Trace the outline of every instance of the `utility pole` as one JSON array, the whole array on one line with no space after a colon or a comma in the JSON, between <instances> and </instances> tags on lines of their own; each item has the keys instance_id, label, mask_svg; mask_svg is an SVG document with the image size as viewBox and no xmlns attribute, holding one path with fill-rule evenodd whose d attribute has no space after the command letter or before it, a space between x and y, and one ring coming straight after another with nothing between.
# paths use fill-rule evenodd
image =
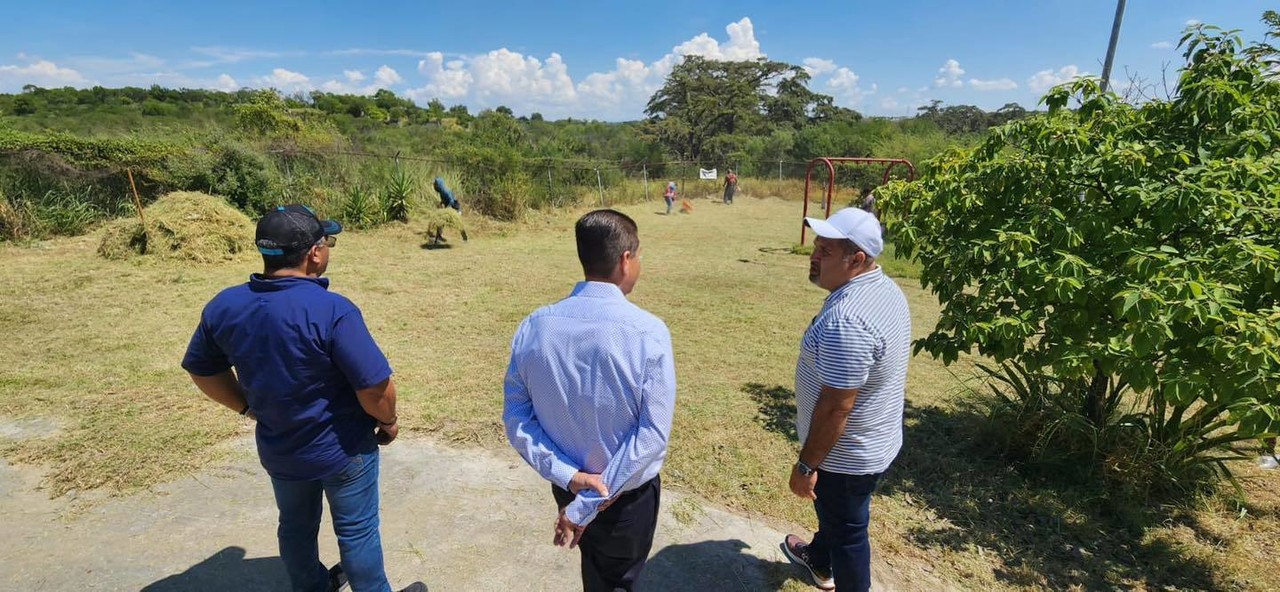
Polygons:
<instances>
[{"instance_id":1,"label":"utility pole","mask_svg":"<svg viewBox=\"0 0 1280 592\"><path fill-rule=\"evenodd\" d=\"M1126 0L1118 0L1108 47L1104 63L1101 81L1101 89L1104 93L1107 91L1115 53L1124 13L1126 5Z\"/></svg>"}]
</instances>

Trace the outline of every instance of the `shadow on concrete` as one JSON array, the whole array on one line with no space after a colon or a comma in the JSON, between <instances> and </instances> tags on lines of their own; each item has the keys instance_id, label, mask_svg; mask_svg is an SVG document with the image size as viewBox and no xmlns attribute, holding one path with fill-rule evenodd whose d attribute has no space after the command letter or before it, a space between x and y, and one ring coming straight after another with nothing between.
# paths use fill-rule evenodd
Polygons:
<instances>
[{"instance_id":1,"label":"shadow on concrete","mask_svg":"<svg viewBox=\"0 0 1280 592\"><path fill-rule=\"evenodd\" d=\"M240 592L287 590L290 585L284 565L279 557L245 559L246 550L237 546L225 548L181 573L169 576L144 587L142 592L216 592L234 590Z\"/></svg>"},{"instance_id":2,"label":"shadow on concrete","mask_svg":"<svg viewBox=\"0 0 1280 592\"><path fill-rule=\"evenodd\" d=\"M790 563L766 560L743 551L751 547L741 539L729 539L668 546L649 559L637 584L639 590L712 590L735 591L778 590L789 577L799 577L799 572L792 573ZM765 554L768 550L752 549L757 553Z\"/></svg>"}]
</instances>

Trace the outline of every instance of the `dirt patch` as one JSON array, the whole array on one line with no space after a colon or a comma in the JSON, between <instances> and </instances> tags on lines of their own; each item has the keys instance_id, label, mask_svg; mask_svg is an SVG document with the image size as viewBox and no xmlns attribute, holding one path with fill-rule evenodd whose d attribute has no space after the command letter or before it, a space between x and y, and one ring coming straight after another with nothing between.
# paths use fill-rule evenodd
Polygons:
<instances>
[{"instance_id":1,"label":"dirt patch","mask_svg":"<svg viewBox=\"0 0 1280 592\"><path fill-rule=\"evenodd\" d=\"M17 418L0 417L0 440L20 440L34 438L43 438L57 435L61 430L60 424L52 419L40 417Z\"/></svg>"}]
</instances>

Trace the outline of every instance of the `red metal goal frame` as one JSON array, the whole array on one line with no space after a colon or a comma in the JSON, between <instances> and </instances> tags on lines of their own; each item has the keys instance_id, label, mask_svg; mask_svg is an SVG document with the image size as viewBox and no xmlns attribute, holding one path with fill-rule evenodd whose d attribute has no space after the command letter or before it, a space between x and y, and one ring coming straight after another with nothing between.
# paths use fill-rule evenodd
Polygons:
<instances>
[{"instance_id":1,"label":"red metal goal frame","mask_svg":"<svg viewBox=\"0 0 1280 592\"><path fill-rule=\"evenodd\" d=\"M827 190L824 202L824 212L830 212L835 182L835 170L834 163L881 164L887 165L883 174L881 184L887 183L894 166L903 165L907 168L907 181L913 181L915 176L915 167L911 162L905 159L870 158L862 157L819 157L811 160L808 164L806 172L804 191L802 226L800 241L801 246L805 245L807 227L804 223L803 217L808 217L810 185L814 167L819 163L825 164L828 174Z\"/></svg>"}]
</instances>

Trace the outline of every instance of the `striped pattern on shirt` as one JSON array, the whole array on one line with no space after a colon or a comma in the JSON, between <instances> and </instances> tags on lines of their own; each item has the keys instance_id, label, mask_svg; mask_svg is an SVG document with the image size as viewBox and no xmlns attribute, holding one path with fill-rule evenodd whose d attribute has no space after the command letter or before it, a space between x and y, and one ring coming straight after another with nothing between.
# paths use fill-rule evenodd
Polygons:
<instances>
[{"instance_id":1,"label":"striped pattern on shirt","mask_svg":"<svg viewBox=\"0 0 1280 592\"><path fill-rule=\"evenodd\" d=\"M889 467L902 447L904 400L908 362L911 355L911 320L906 298L899 287L878 267L854 278L828 296L820 313L816 316L803 337L795 377L797 408L797 432L803 445L808 436L811 420L823 386L844 389L858 389L857 397L842 435L820 466L824 471L860 475L881 473Z\"/></svg>"}]
</instances>

